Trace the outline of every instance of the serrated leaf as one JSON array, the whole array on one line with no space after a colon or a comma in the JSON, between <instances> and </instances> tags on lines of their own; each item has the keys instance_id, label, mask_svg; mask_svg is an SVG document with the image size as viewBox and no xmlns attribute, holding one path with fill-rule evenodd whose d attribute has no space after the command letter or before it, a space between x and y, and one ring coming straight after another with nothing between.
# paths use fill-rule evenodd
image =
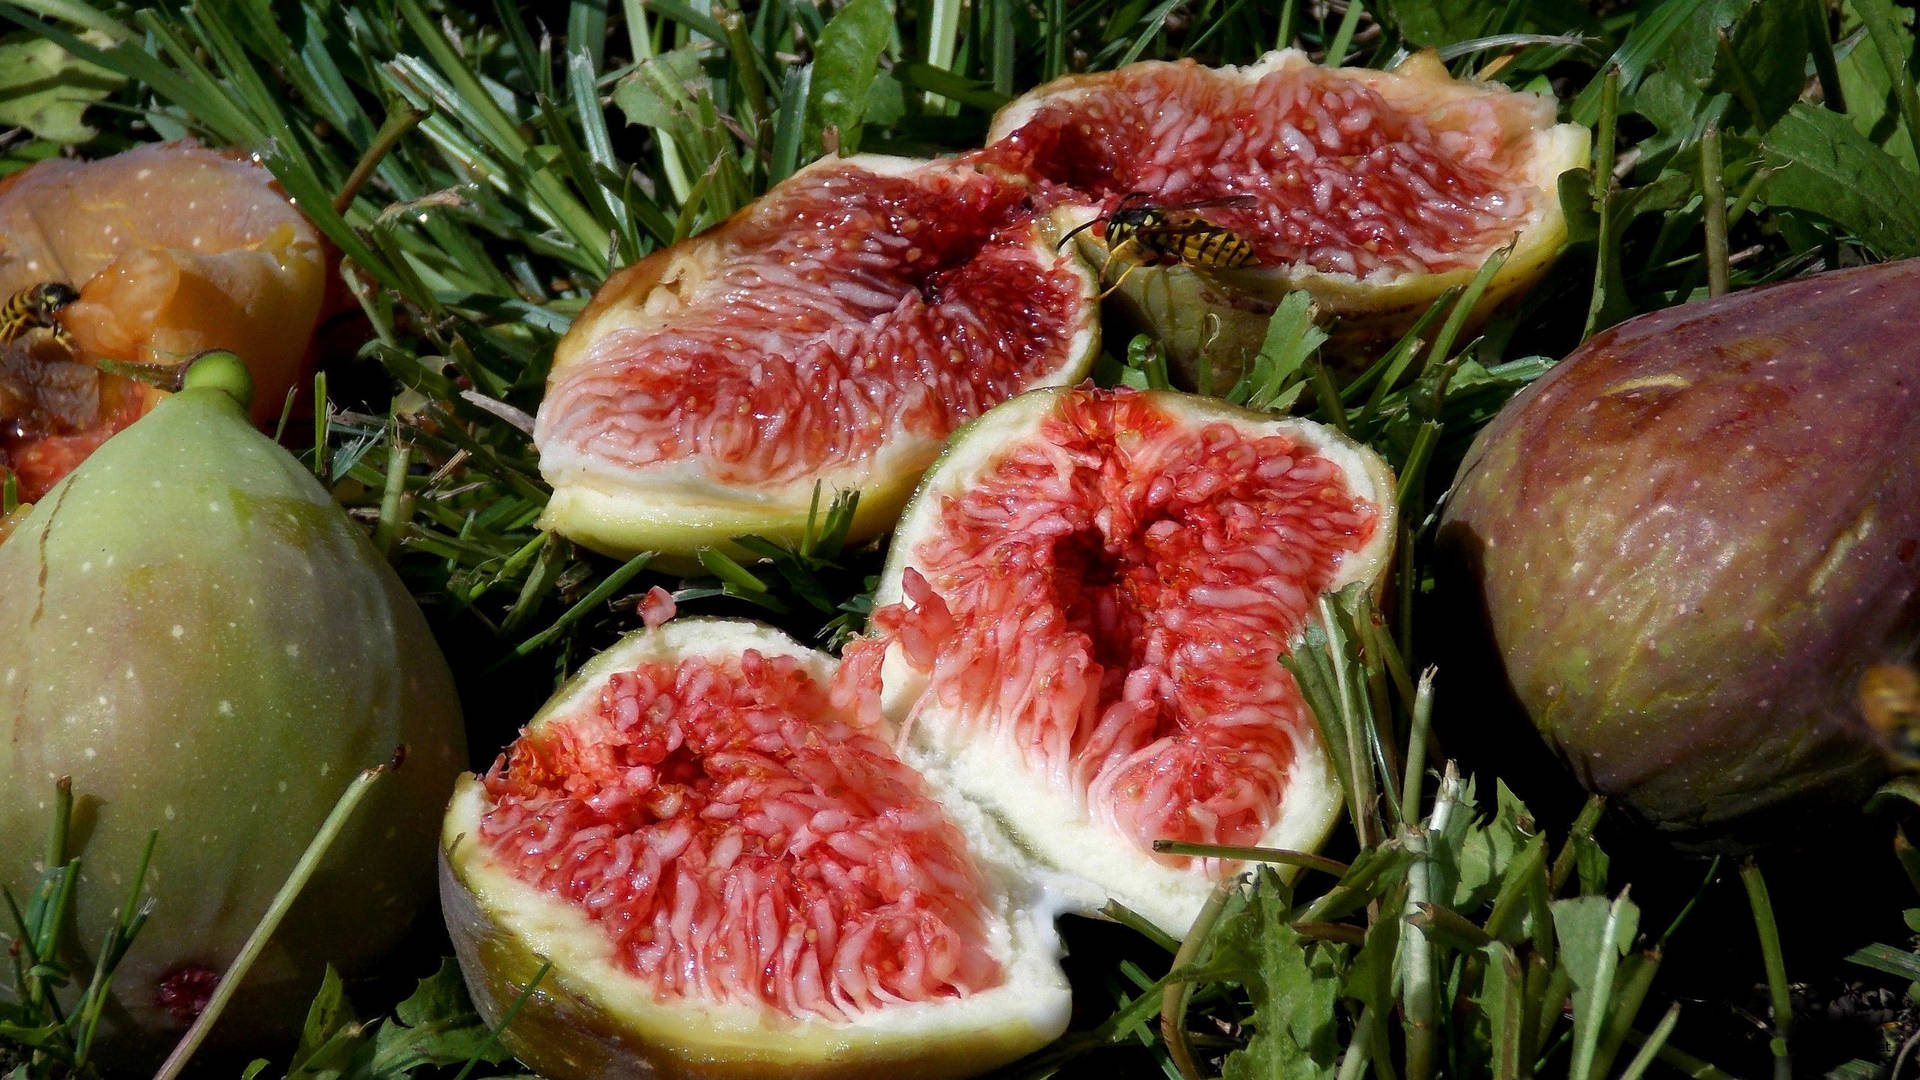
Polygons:
<instances>
[{"instance_id":1,"label":"serrated leaf","mask_svg":"<svg viewBox=\"0 0 1920 1080\"><path fill-rule=\"evenodd\" d=\"M691 49L675 49L640 61L631 72L615 85L611 98L630 124L637 124L665 132L674 132L693 122L693 97L687 86L703 79L700 54Z\"/></svg>"},{"instance_id":2,"label":"serrated leaf","mask_svg":"<svg viewBox=\"0 0 1920 1080\"><path fill-rule=\"evenodd\" d=\"M498 1045L491 1030L474 1009L466 993L457 965L449 958L434 975L420 981L414 993L396 1007L395 1018L383 1022L374 1036L374 1050L366 1071L371 1078L403 1077L423 1065L458 1065L475 1058L496 1065L510 1055Z\"/></svg>"},{"instance_id":3,"label":"serrated leaf","mask_svg":"<svg viewBox=\"0 0 1920 1080\"><path fill-rule=\"evenodd\" d=\"M815 156L823 150L824 132L830 128L837 131L839 151L844 155L857 152L865 112L871 97L871 86L879 74L879 60L895 25L889 0L850 0L827 23L815 49L808 105L805 144Z\"/></svg>"},{"instance_id":4,"label":"serrated leaf","mask_svg":"<svg viewBox=\"0 0 1920 1080\"><path fill-rule=\"evenodd\" d=\"M1277 306L1268 323L1262 344L1243 379L1227 395L1228 399L1256 410L1284 411L1297 400L1303 390L1306 364L1328 337L1315 323L1315 308L1310 294L1304 291L1288 293Z\"/></svg>"},{"instance_id":5,"label":"serrated leaf","mask_svg":"<svg viewBox=\"0 0 1920 1080\"><path fill-rule=\"evenodd\" d=\"M1762 157L1775 171L1766 186L1766 197L1775 207L1790 207L1834 223L1883 258L1891 259L1920 254L1920 201L1912 197L1920 178L1902 167L1895 158L1860 134L1846 117L1805 104L1797 104L1768 133L1762 144Z\"/></svg>"},{"instance_id":6,"label":"serrated leaf","mask_svg":"<svg viewBox=\"0 0 1920 1080\"><path fill-rule=\"evenodd\" d=\"M1253 930L1258 936L1251 944L1260 975L1247 984L1254 1003L1253 1036L1245 1047L1229 1056L1222 1071L1226 1080L1314 1080L1333 1077L1339 1054L1336 1006L1347 947L1309 942L1289 927L1290 910L1281 889L1257 888L1243 918L1241 933Z\"/></svg>"},{"instance_id":7,"label":"serrated leaf","mask_svg":"<svg viewBox=\"0 0 1920 1080\"><path fill-rule=\"evenodd\" d=\"M357 1020L345 998L343 981L330 963L325 969L321 985L309 1007L293 1060L295 1072L325 1065L315 1057L342 1029L352 1026Z\"/></svg>"},{"instance_id":8,"label":"serrated leaf","mask_svg":"<svg viewBox=\"0 0 1920 1080\"><path fill-rule=\"evenodd\" d=\"M126 76L72 55L58 44L26 31L0 36L0 128L22 126L37 136L61 144L85 143L99 133L82 119L88 105L103 99L126 82ZM112 43L103 33L87 32L81 39L102 48Z\"/></svg>"}]
</instances>

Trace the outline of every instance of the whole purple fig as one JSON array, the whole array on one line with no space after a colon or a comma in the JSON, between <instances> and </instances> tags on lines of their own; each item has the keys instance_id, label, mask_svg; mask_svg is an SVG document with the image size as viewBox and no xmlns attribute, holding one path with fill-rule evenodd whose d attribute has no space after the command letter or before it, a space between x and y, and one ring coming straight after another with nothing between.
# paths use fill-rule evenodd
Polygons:
<instances>
[{"instance_id":1,"label":"whole purple fig","mask_svg":"<svg viewBox=\"0 0 1920 1080\"><path fill-rule=\"evenodd\" d=\"M1586 786L1683 843L1741 844L1818 808L1858 803L1888 771L1887 707L1874 705L1887 673L1911 665L1920 625L1920 259L1799 279L1643 316L1593 338L1511 403L1478 437L1459 473L1440 527L1441 550L1484 616L1513 693L1539 732Z\"/></svg>"}]
</instances>

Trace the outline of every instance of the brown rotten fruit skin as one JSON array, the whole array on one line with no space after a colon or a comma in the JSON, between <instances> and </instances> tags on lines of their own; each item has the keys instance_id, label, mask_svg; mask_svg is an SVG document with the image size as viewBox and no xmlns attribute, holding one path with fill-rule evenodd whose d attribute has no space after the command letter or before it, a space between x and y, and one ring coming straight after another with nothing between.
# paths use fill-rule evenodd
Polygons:
<instances>
[{"instance_id":1,"label":"brown rotten fruit skin","mask_svg":"<svg viewBox=\"0 0 1920 1080\"><path fill-rule=\"evenodd\" d=\"M1920 347L1920 260L1791 281L1640 317L1593 338L1510 404L1478 438L1461 469L1440 530L1442 549L1485 618L1514 694L1544 738L1586 785L1686 846L1742 846L1809 817L1806 812L1857 803L1886 772L1882 744L1860 711L1860 677L1871 665L1911 661L1920 624Z\"/></svg>"}]
</instances>

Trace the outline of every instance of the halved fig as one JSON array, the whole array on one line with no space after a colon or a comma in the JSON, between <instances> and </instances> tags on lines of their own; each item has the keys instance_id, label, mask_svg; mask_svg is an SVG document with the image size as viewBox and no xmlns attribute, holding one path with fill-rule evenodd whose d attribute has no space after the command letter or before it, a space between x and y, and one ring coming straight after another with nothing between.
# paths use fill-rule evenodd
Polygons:
<instances>
[{"instance_id":1,"label":"halved fig","mask_svg":"<svg viewBox=\"0 0 1920 1080\"><path fill-rule=\"evenodd\" d=\"M554 1079L615 1076L956 1076L984 1070L1042 1046L1064 1030L1070 1004L1049 905L979 859L957 820L984 836L979 817L956 819L891 751L868 695L830 686L837 662L757 623L691 619L637 632L588 664L537 716L487 776L462 778L443 829L443 903L474 1001L494 1023L531 983L543 960L553 964L502 1037L521 1060Z\"/></svg>"},{"instance_id":2,"label":"halved fig","mask_svg":"<svg viewBox=\"0 0 1920 1080\"><path fill-rule=\"evenodd\" d=\"M144 145L98 161L47 160L0 182L0 301L52 283L78 290L78 298L54 311L50 324L0 334L0 471L14 471L24 500L37 499L99 444L150 410L161 395L144 382L100 371L101 361L180 366L205 349L228 349L246 361L256 390L250 415L258 425L279 417L289 388L300 378L327 289L328 252L317 230L279 189L267 169L243 159L184 141Z\"/></svg>"},{"instance_id":3,"label":"halved fig","mask_svg":"<svg viewBox=\"0 0 1920 1080\"><path fill-rule=\"evenodd\" d=\"M1035 390L1002 405L958 432L901 519L876 597L875 637L849 648L847 665L881 665L884 711L902 725L906 756L938 789L958 791L986 808L1033 860L1089 882L1085 905L1116 898L1173 934L1185 932L1226 863L1153 854L1156 839L1314 849L1337 818L1339 793L1310 714L1280 658L1304 631L1318 594L1384 576L1395 527L1390 470L1373 452L1307 420L1271 418L1181 393L1082 389Z\"/></svg>"},{"instance_id":4,"label":"halved fig","mask_svg":"<svg viewBox=\"0 0 1920 1080\"><path fill-rule=\"evenodd\" d=\"M855 538L887 529L946 436L961 423L1028 387L1075 382L1084 376L1098 347L1091 275L1047 242L1018 177L957 162L862 156L824 160L803 170L712 231L647 257L610 278L560 343L534 432L543 474L555 490L544 524L592 548L621 555L648 549L682 556L742 533L793 539L804 529L815 488L860 491Z\"/></svg>"},{"instance_id":5,"label":"halved fig","mask_svg":"<svg viewBox=\"0 0 1920 1080\"><path fill-rule=\"evenodd\" d=\"M1127 309L1164 344L1189 378L1200 380L1203 356L1215 389L1229 385L1261 342L1267 318L1286 292L1306 289L1324 314L1339 320L1331 348L1350 355L1399 336L1446 288L1467 283L1491 253L1511 242L1515 248L1475 309L1476 318L1539 277L1564 243L1565 224L1557 196L1557 176L1588 162L1589 133L1575 124L1556 124L1552 99L1483 82L1455 80L1431 53L1416 54L1391 71L1316 66L1298 50L1285 50L1246 67L1206 68L1191 61L1138 63L1115 71L1061 78L1018 99L996 115L982 159L1035 176L1057 202L1061 233L1111 214L1132 194L1131 207L1163 210L1177 236L1183 223L1224 230L1246 242L1250 261L1236 270L1195 251L1195 259L1128 275L1119 292ZM1082 252L1097 266L1108 265L1107 225L1077 233ZM1151 254L1135 243L1114 258L1107 282Z\"/></svg>"}]
</instances>

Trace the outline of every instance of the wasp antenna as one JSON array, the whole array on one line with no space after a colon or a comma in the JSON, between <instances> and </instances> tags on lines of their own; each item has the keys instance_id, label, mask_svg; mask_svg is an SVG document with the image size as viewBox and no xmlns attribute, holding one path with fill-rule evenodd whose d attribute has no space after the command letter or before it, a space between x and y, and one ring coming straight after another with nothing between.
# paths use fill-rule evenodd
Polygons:
<instances>
[{"instance_id":1,"label":"wasp antenna","mask_svg":"<svg viewBox=\"0 0 1920 1080\"><path fill-rule=\"evenodd\" d=\"M1062 237L1056 246L1056 252L1062 249L1068 241L1078 234L1106 219L1102 217L1096 217L1075 227Z\"/></svg>"}]
</instances>

